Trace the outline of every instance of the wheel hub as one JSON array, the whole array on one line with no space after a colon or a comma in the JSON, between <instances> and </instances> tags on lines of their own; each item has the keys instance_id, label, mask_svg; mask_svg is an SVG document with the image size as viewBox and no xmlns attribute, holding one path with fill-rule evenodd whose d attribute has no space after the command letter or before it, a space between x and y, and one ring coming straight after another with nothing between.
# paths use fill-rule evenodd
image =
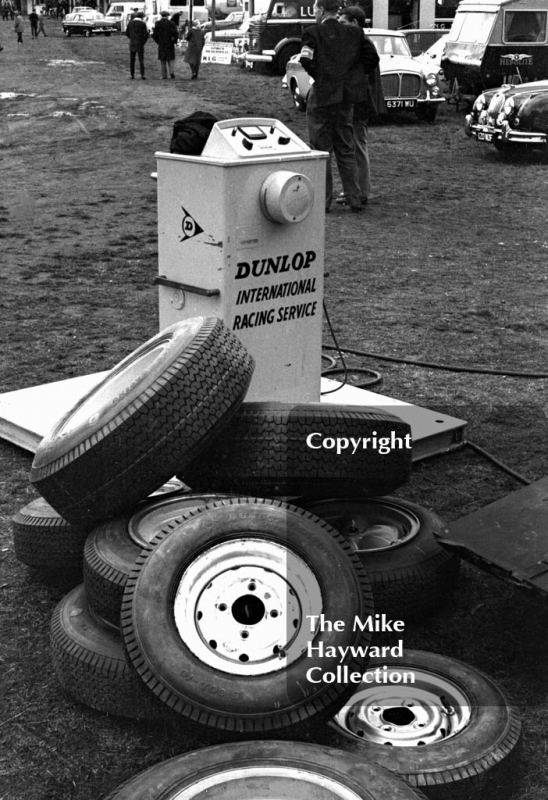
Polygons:
<instances>
[{"instance_id":1,"label":"wheel hub","mask_svg":"<svg viewBox=\"0 0 548 800\"><path fill-rule=\"evenodd\" d=\"M174 601L174 620L181 638L193 653L205 663L223 671L240 675L257 675L284 669L303 654L314 634L310 629L308 615L320 615L323 606L320 587L315 576L304 560L284 546L261 539L239 539L217 545L203 553L191 564L182 576Z\"/></svg>"},{"instance_id":2,"label":"wheel hub","mask_svg":"<svg viewBox=\"0 0 548 800\"><path fill-rule=\"evenodd\" d=\"M249 798L249 800L308 800L360 800L360 796L340 782L321 774L298 768L264 766L246 767L221 771L200 779L189 786L182 789L173 796L173 800L225 800L231 800L239 798Z\"/></svg>"},{"instance_id":3,"label":"wheel hub","mask_svg":"<svg viewBox=\"0 0 548 800\"><path fill-rule=\"evenodd\" d=\"M390 668L390 673L412 673L415 677L415 684L375 685L357 692L335 718L335 722L349 733L372 743L404 747L423 746L452 737L466 727L470 720L471 712L470 702L462 691L453 682L424 670L401 667ZM373 674L375 670L369 670L366 675Z\"/></svg>"}]
</instances>

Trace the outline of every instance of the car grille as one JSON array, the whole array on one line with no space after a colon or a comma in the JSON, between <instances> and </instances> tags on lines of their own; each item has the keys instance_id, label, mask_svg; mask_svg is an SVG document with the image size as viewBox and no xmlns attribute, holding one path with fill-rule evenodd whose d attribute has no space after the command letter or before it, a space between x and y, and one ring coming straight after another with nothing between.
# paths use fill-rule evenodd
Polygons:
<instances>
[{"instance_id":1,"label":"car grille","mask_svg":"<svg viewBox=\"0 0 548 800\"><path fill-rule=\"evenodd\" d=\"M400 73L392 73L381 76L383 92L386 98L405 97L418 97L420 93L421 83L420 76L414 74Z\"/></svg>"},{"instance_id":2,"label":"car grille","mask_svg":"<svg viewBox=\"0 0 548 800\"><path fill-rule=\"evenodd\" d=\"M249 39L249 51L252 53L256 52L261 53L261 46L260 41L262 32L265 30L266 22L263 18L262 20L251 21L249 27L247 34L247 38Z\"/></svg>"}]
</instances>

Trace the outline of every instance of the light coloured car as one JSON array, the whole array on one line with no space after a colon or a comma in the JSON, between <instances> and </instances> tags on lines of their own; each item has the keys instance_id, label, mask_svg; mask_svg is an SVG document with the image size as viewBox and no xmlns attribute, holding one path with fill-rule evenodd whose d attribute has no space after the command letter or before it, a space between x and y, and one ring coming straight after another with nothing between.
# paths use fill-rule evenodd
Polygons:
<instances>
[{"instance_id":1,"label":"light coloured car","mask_svg":"<svg viewBox=\"0 0 548 800\"><path fill-rule=\"evenodd\" d=\"M88 37L98 34L103 34L108 36L117 31L116 21L108 20L105 15L92 9L86 9L79 11L75 10L63 19L63 29L65 36L69 37L74 34L79 34Z\"/></svg>"},{"instance_id":2,"label":"light coloured car","mask_svg":"<svg viewBox=\"0 0 548 800\"><path fill-rule=\"evenodd\" d=\"M249 27L249 16L242 21L238 28L233 28L217 30L215 32L215 40L213 40L211 31L205 34L205 42L209 43L214 41L217 42L235 44L238 39L242 39L245 35Z\"/></svg>"},{"instance_id":3,"label":"light coloured car","mask_svg":"<svg viewBox=\"0 0 548 800\"><path fill-rule=\"evenodd\" d=\"M439 105L445 102L438 74L439 70L425 68L421 62L412 57L405 35L398 31L379 29L365 29L365 33L375 46L379 55L382 86L385 100L385 109L388 114L412 110L421 120L434 121ZM300 63L300 55L296 55L289 60L283 83L291 92L296 107L304 111L312 80Z\"/></svg>"}]
</instances>

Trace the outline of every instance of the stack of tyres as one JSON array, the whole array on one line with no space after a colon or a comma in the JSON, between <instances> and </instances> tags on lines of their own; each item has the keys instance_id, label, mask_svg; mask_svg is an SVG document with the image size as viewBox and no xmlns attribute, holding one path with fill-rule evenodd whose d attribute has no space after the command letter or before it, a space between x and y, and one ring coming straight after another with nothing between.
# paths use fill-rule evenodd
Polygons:
<instances>
[{"instance_id":1,"label":"stack of tyres","mask_svg":"<svg viewBox=\"0 0 548 800\"><path fill-rule=\"evenodd\" d=\"M494 787L503 795L505 776L515 765L520 737L519 719L495 683L465 665L440 664L432 654L409 653L410 666L420 677L418 692L356 690L352 680L322 680L333 668L333 652L345 675L367 674L373 629L354 622L373 618L374 610L399 618L427 613L449 597L457 579L458 563L438 547L435 537L444 524L435 514L399 498L385 497L410 479L411 449L393 448L388 457L364 446L347 459L331 445L319 448L318 442L410 437L410 427L389 412L321 404L243 403L253 370L253 360L221 320L196 318L165 329L131 354L59 421L37 450L30 478L48 506L75 534L65 554L68 560L82 554L84 582L63 599L53 613L51 635L55 670L64 689L88 705L105 713L149 719L173 715L202 732L237 741L233 757L243 763L231 771L216 753L203 791L238 796L241 786L265 781L264 748L241 739L318 738L317 747L263 742L275 785L302 799L345 796L373 800L420 797L420 788L430 800L488 797ZM175 797L193 770L193 753L147 772L112 796L139 798L143 780L152 796ZM374 781L388 780L383 769L363 764L362 760L383 764L413 785L394 781L377 795ZM150 499L173 474L193 490ZM21 521L13 522L23 562L30 563ZM338 780L353 762L352 785ZM296 760L288 769L277 766L281 757ZM302 783L303 763L315 765ZM372 770L367 787L359 770ZM215 776L229 771L229 786ZM298 496L291 503L275 497Z\"/></svg>"}]
</instances>

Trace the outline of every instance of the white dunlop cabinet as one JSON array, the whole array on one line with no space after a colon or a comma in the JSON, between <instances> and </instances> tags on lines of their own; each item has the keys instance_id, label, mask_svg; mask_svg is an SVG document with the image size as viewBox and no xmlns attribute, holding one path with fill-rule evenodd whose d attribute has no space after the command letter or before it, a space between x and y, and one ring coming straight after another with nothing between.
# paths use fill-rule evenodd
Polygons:
<instances>
[{"instance_id":1,"label":"white dunlop cabinet","mask_svg":"<svg viewBox=\"0 0 548 800\"><path fill-rule=\"evenodd\" d=\"M157 152L159 259L159 322L160 330L189 316L219 316L238 336L255 359L257 365L246 400L255 401L320 402L321 348L324 256L325 186L326 153L313 151L278 120L256 118L227 120L215 124L201 156L185 156Z\"/></svg>"}]
</instances>

